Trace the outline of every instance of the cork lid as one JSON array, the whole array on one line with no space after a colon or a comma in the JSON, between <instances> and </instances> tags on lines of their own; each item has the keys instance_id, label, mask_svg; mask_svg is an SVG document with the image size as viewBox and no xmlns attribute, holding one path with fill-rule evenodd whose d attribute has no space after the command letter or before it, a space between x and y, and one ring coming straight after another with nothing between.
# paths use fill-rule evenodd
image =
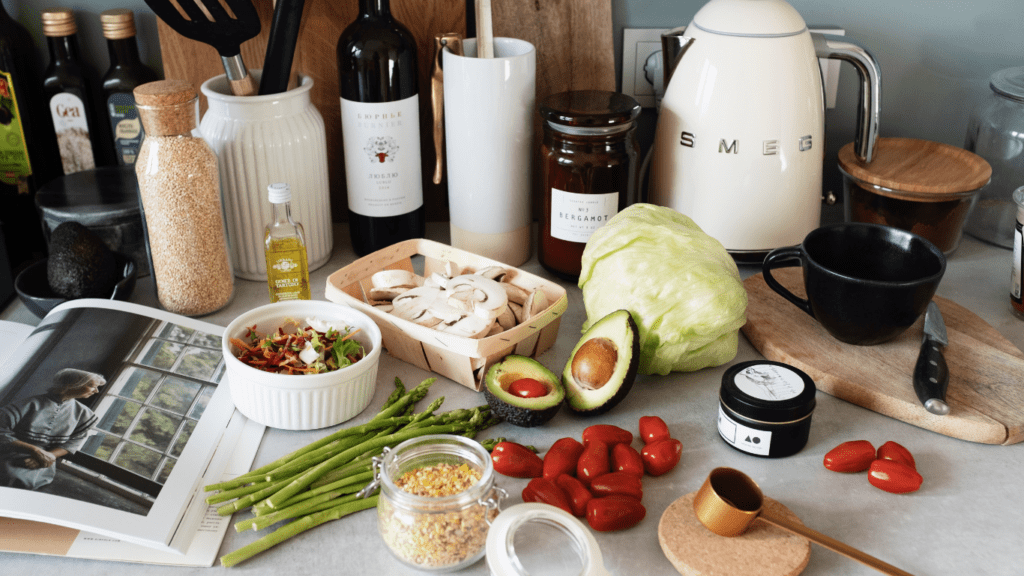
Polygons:
<instances>
[{"instance_id":1,"label":"cork lid","mask_svg":"<svg viewBox=\"0 0 1024 576\"><path fill-rule=\"evenodd\" d=\"M77 33L77 26L73 10L69 8L56 7L43 10L41 14L44 35L51 37L63 37L73 35Z\"/></svg>"},{"instance_id":2,"label":"cork lid","mask_svg":"<svg viewBox=\"0 0 1024 576\"><path fill-rule=\"evenodd\" d=\"M100 19L104 37L111 40L130 38L136 36L136 31L133 10L122 8L117 8L104 11L100 15Z\"/></svg>"},{"instance_id":3,"label":"cork lid","mask_svg":"<svg viewBox=\"0 0 1024 576\"><path fill-rule=\"evenodd\" d=\"M942 143L906 138L878 138L872 162L866 163L859 160L854 151L854 143L848 143L838 153L838 163L843 172L864 184L872 186L872 192L889 197L925 201L942 201L971 195L990 181L992 170L988 162L976 154L961 148Z\"/></svg>"},{"instance_id":4,"label":"cork lid","mask_svg":"<svg viewBox=\"0 0 1024 576\"><path fill-rule=\"evenodd\" d=\"M137 105L154 107L179 105L190 102L196 98L197 94L191 83L183 80L170 79L151 82L136 87L133 92Z\"/></svg>"}]
</instances>

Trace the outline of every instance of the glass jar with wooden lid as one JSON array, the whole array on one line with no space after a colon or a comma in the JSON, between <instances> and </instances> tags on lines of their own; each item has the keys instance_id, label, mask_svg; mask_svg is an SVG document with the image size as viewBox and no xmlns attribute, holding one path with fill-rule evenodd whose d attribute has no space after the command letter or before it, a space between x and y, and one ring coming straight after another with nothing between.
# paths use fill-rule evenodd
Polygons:
<instances>
[{"instance_id":1,"label":"glass jar with wooden lid","mask_svg":"<svg viewBox=\"0 0 1024 576\"><path fill-rule=\"evenodd\" d=\"M839 167L844 177L844 212L846 221L883 224L918 234L931 242L948 256L959 246L966 220L981 189L990 182L992 171L987 161L972 152L947 144L908 138L878 138L873 159L869 164L858 160L851 142L841 149L838 156Z\"/></svg>"}]
</instances>

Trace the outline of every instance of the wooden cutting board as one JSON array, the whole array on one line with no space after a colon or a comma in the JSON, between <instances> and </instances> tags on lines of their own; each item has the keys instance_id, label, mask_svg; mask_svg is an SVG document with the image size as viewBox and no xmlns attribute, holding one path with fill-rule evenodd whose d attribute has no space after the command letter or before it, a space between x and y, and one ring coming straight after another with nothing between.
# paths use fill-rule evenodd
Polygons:
<instances>
[{"instance_id":1,"label":"wooden cutting board","mask_svg":"<svg viewBox=\"0 0 1024 576\"><path fill-rule=\"evenodd\" d=\"M615 89L611 0L493 0L494 35L529 40L537 49L537 101L550 94L573 89ZM347 204L341 140L340 110L336 55L337 39L345 27L356 18L358 2L330 0L306 0L293 69L314 78L313 102L323 117L326 129L333 221L345 221ZM467 3L463 0L393 0L391 5L394 16L409 28L418 43L421 143L424 171L423 181L426 216L429 221L445 221L449 218L446 181L437 186L431 181L436 152L433 145L429 74L436 34L454 32L467 35ZM197 89L207 79L224 73L219 56L212 47L182 37L158 19L158 28L165 77L190 81ZM241 54L248 68L262 69L273 10L272 0L252 0L263 22L259 36L241 45ZM539 116L535 122L536 142L540 141Z\"/></svg>"},{"instance_id":2,"label":"wooden cutting board","mask_svg":"<svg viewBox=\"0 0 1024 576\"><path fill-rule=\"evenodd\" d=\"M769 288L760 273L744 281L748 294L747 322L742 331L756 349L767 358L796 366L813 378L819 390L863 407L914 425L959 439L988 444L1015 444L1024 439L1024 354L976 314L948 299L935 297L946 324L949 341L945 354L950 373L947 400L951 410L947 416L936 416L926 411L915 395L912 384L912 374L923 336L923 318L895 340L875 346L856 346L836 341L812 318ZM787 268L772 271L779 282L801 298L805 296L801 268Z\"/></svg>"}]
</instances>

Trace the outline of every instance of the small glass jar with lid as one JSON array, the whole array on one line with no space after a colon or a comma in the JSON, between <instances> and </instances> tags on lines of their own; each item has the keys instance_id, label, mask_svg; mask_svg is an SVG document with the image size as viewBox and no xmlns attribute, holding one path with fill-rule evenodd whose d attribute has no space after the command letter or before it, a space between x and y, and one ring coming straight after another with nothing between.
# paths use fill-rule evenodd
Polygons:
<instances>
[{"instance_id":1,"label":"small glass jar with lid","mask_svg":"<svg viewBox=\"0 0 1024 576\"><path fill-rule=\"evenodd\" d=\"M561 278L574 281L579 277L583 251L591 234L621 210L636 201L639 187L638 145L635 135L635 121L641 109L635 99L624 94L606 91L569 91L548 96L540 104L544 133L541 154L542 185L544 192L538 256L540 263L549 271Z\"/></svg>"},{"instance_id":2,"label":"small glass jar with lid","mask_svg":"<svg viewBox=\"0 0 1024 576\"><path fill-rule=\"evenodd\" d=\"M170 312L188 316L199 316L215 312L228 304L233 296L234 282L221 200L218 158L198 132L198 96L191 84L180 80L164 80L144 84L135 88L133 92L145 134L135 166L144 218L150 262L160 305Z\"/></svg>"},{"instance_id":3,"label":"small glass jar with lid","mask_svg":"<svg viewBox=\"0 0 1024 576\"><path fill-rule=\"evenodd\" d=\"M981 191L965 228L970 235L990 243L1006 248L1012 248L1017 209L1012 197L1014 190L1024 184L1024 67L1015 67L998 71L990 76L990 93L973 112L969 120L964 147L988 161L993 169L991 183Z\"/></svg>"},{"instance_id":4,"label":"small glass jar with lid","mask_svg":"<svg viewBox=\"0 0 1024 576\"><path fill-rule=\"evenodd\" d=\"M498 515L501 502L506 495L504 490L495 486L495 473L490 455L484 447L474 440L454 435L428 435L405 441L386 453L375 465L380 494L377 507L379 531L385 543L394 556L406 565L423 571L446 572L462 569L479 560L485 552L490 524Z\"/></svg>"}]
</instances>

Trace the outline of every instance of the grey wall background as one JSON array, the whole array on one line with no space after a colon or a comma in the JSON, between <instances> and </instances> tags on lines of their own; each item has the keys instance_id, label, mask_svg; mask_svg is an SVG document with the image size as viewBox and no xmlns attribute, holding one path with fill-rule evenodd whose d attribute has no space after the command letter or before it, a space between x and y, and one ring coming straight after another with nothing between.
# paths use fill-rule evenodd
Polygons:
<instances>
[{"instance_id":1,"label":"grey wall background","mask_svg":"<svg viewBox=\"0 0 1024 576\"><path fill-rule=\"evenodd\" d=\"M1024 1L1012 0L789 0L809 24L828 24L844 27L847 37L866 46L879 62L883 73L881 135L921 138L962 146L970 111L989 94L988 77L999 69L1024 65ZM79 34L85 58L100 75L110 66L99 22L99 14L108 8L125 7L135 10L143 61L161 71L156 18L142 0L98 0L61 2L57 0L2 0L9 13L34 34L40 67L48 62L38 11L56 4L72 7L78 15ZM612 0L617 74L620 78L622 28L668 28L688 23L706 0ZM857 76L849 64L842 64L837 108L827 112L826 187L839 191L834 159L838 149L853 138L857 96ZM656 113L646 110L641 122L640 141L645 146L652 140Z\"/></svg>"}]
</instances>

